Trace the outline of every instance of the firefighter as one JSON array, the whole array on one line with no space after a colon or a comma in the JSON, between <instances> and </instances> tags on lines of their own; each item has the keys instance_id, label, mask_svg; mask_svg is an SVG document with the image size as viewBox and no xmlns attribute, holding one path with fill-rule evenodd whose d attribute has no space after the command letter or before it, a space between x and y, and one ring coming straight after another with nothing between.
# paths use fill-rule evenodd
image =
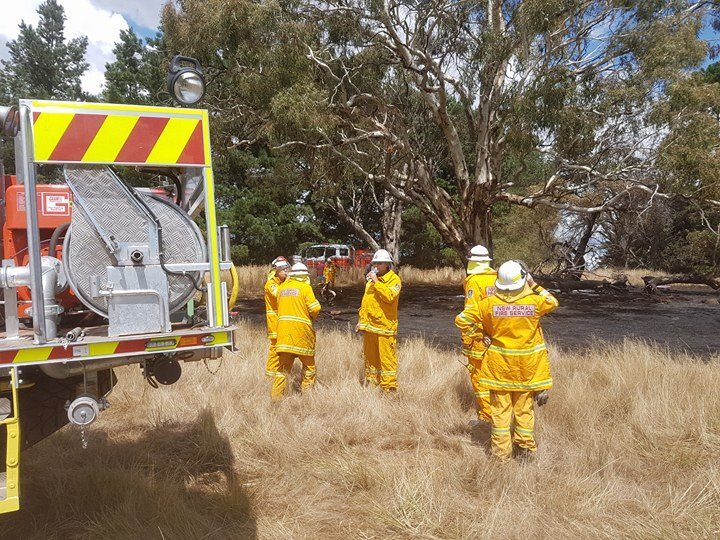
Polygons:
<instances>
[{"instance_id":1,"label":"firefighter","mask_svg":"<svg viewBox=\"0 0 720 540\"><path fill-rule=\"evenodd\" d=\"M271 264L271 269L264 287L264 295L266 311L266 320L268 336L270 343L269 351L266 368L266 376L273 378L280 375L279 366L279 359L276 348L277 336L277 294L279 286L284 282L290 269L290 265L284 257L278 256Z\"/></svg>"},{"instance_id":2,"label":"firefighter","mask_svg":"<svg viewBox=\"0 0 720 540\"><path fill-rule=\"evenodd\" d=\"M534 435L534 398L541 406L547 399L548 391L553 385L548 356L539 319L558 307L558 301L552 294L540 287L518 262L508 261L498 269L495 294L486 298L458 315L455 322L463 336L464 340L483 341L487 350L480 369L479 382L490 388L492 454L504 461L513 456L513 443L516 448L516 454L522 457L532 457L536 451ZM514 418L514 430L510 431Z\"/></svg>"},{"instance_id":3,"label":"firefighter","mask_svg":"<svg viewBox=\"0 0 720 540\"><path fill-rule=\"evenodd\" d=\"M323 298L326 298L327 294L328 293L332 295L330 302L332 302L336 297L336 293L334 290L336 271L337 269L334 263L334 258L330 257L328 260L324 268L323 273L323 286L321 290L321 294Z\"/></svg>"},{"instance_id":4,"label":"firefighter","mask_svg":"<svg viewBox=\"0 0 720 540\"><path fill-rule=\"evenodd\" d=\"M397 390L397 367L396 339L398 320L398 301L401 289L400 277L392 269L392 260L387 250L381 249L374 254L371 264L372 268L367 274L365 291L361 304L356 332L364 332L365 379L367 384L379 385L384 391L393 392Z\"/></svg>"},{"instance_id":5,"label":"firefighter","mask_svg":"<svg viewBox=\"0 0 720 540\"><path fill-rule=\"evenodd\" d=\"M278 313L277 334L277 350L279 357L279 373L275 378L271 392L271 399L276 400L282 397L295 359L299 358L303 366L301 387L304 392L315 383L316 375L315 358L315 334L313 322L320 312L321 307L313 292L307 267L301 263L296 263L291 269L286 280L279 286L277 296Z\"/></svg>"},{"instance_id":6,"label":"firefighter","mask_svg":"<svg viewBox=\"0 0 720 540\"><path fill-rule=\"evenodd\" d=\"M464 309L468 310L485 298L494 294L497 272L491 268L490 264L492 260L487 249L481 245L476 245L471 250L468 258L467 275L464 284L465 300ZM462 354L468 359L467 368L470 373L470 378L477 404L477 412L479 420L487 423L491 422L490 404L490 390L480 382L480 369L486 348L481 339L474 341L468 338L463 338Z\"/></svg>"}]
</instances>

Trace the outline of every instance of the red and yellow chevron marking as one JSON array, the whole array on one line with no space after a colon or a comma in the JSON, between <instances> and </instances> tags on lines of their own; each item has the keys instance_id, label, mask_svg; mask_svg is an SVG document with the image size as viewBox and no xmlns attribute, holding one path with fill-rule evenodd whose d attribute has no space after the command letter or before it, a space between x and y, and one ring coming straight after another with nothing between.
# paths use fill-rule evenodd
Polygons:
<instances>
[{"instance_id":1,"label":"red and yellow chevron marking","mask_svg":"<svg viewBox=\"0 0 720 540\"><path fill-rule=\"evenodd\" d=\"M125 106L116 105L33 101L32 105L34 154L36 162L58 163L133 164L140 165L209 166L207 133L204 124L207 117L204 111L155 107Z\"/></svg>"},{"instance_id":2,"label":"red and yellow chevron marking","mask_svg":"<svg viewBox=\"0 0 720 540\"><path fill-rule=\"evenodd\" d=\"M167 352L175 350L184 350L208 347L228 346L232 344L232 331L227 331L190 334L161 336L151 338L131 339L116 341L100 341L84 343L74 343L67 346L33 346L17 349L0 350L0 365L7 364L29 364L60 360L67 361L80 360L85 361L102 358L121 356L131 356L146 353Z\"/></svg>"}]
</instances>

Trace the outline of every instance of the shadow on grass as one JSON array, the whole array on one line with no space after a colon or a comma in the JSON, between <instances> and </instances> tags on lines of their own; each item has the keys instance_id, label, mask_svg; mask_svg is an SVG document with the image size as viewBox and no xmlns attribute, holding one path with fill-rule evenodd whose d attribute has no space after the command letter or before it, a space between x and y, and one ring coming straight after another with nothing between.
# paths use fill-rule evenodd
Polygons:
<instances>
[{"instance_id":1,"label":"shadow on grass","mask_svg":"<svg viewBox=\"0 0 720 540\"><path fill-rule=\"evenodd\" d=\"M152 427L117 426L117 431L96 430L91 433L88 450L82 450L80 435L75 428L66 428L24 454L21 481L21 511L4 516L0 524L0 538L181 538L226 538L253 539L257 537L256 523L248 494L234 471L234 458L230 442L217 428L212 412L205 408L193 422L158 422ZM137 438L122 440L122 428L141 432Z\"/></svg>"}]
</instances>

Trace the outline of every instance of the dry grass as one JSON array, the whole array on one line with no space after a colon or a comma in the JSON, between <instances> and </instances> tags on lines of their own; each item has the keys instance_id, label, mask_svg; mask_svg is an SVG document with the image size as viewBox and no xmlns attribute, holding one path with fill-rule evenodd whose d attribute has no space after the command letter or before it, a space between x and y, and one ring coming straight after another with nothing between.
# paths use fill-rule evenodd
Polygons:
<instances>
[{"instance_id":1,"label":"dry grass","mask_svg":"<svg viewBox=\"0 0 720 540\"><path fill-rule=\"evenodd\" d=\"M458 355L433 349L419 339L400 342L401 394L394 400L358 385L362 369L359 340L346 332L321 333L318 360L320 386L307 395L293 394L277 405L270 404L263 372L266 345L262 329L241 325L238 353L227 356L214 376L202 364L186 365L183 380L171 387L154 390L144 384L136 367L122 368L111 407L89 431L90 449L80 450L80 434L67 428L24 455L23 511L0 520L1 538L209 538L315 539L484 538L720 538L720 358L693 359L635 342L553 355L556 385L549 404L538 412L539 457L533 464L498 464L487 455L487 434L467 428L473 413L473 396Z\"/></svg>"},{"instance_id":2,"label":"dry grass","mask_svg":"<svg viewBox=\"0 0 720 540\"><path fill-rule=\"evenodd\" d=\"M410 266L403 266L400 270L400 276L405 285L415 285L419 284L432 285L461 284L465 277L465 270L461 268L443 267L431 269L421 269ZM240 297L255 297L261 295L263 286L267 277L268 267L260 265L253 266L237 266L240 283ZM644 287L642 277L647 275L660 276L668 275L660 271L637 269L603 268L586 272L584 278L589 279L602 279L615 280L624 275L628 277L628 282L631 286ZM343 287L364 282L364 268L340 268L336 277L336 286Z\"/></svg>"}]
</instances>

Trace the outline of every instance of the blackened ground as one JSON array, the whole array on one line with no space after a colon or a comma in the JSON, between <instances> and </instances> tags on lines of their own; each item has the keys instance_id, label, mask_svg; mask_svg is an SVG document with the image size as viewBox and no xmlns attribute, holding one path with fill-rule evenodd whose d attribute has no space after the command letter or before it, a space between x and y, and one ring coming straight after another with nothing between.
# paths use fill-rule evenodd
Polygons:
<instances>
[{"instance_id":1,"label":"blackened ground","mask_svg":"<svg viewBox=\"0 0 720 540\"><path fill-rule=\"evenodd\" d=\"M547 340L566 348L576 348L600 341L622 341L625 337L638 338L668 346L674 350L684 350L700 355L720 352L720 296L704 287L667 290L653 296L637 290L623 294L557 294L561 307L543 319L543 326ZM461 286L405 285L401 295L399 309L399 337L420 336L443 348L459 346L459 333L454 324L454 318L462 310L463 300ZM362 285L338 290L338 298L331 304L325 302L316 327L320 332L324 328L353 328L357 321L357 314L363 290ZM259 297L239 300L236 309L239 317L264 325L265 318L263 298Z\"/></svg>"}]
</instances>

